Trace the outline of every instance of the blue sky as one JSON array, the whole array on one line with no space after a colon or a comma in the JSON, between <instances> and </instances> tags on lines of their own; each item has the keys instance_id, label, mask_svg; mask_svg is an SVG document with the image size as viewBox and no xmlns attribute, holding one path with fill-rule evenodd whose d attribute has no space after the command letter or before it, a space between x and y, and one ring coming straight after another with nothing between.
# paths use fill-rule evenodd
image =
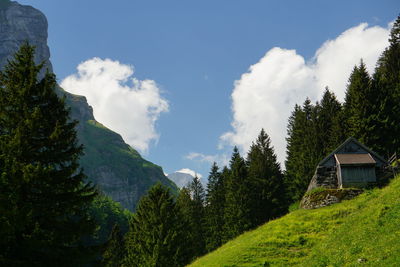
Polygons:
<instances>
[{"instance_id":1,"label":"blue sky","mask_svg":"<svg viewBox=\"0 0 400 267\"><path fill-rule=\"evenodd\" d=\"M396 0L370 1L260 1L216 0L189 1L75 0L65 1L43 0L30 1L20 0L21 4L29 4L42 11L49 21L49 43L54 70L60 82L70 76L69 84L81 90L81 94L86 95L84 86L93 86L93 81L76 74L78 65L86 61L86 68L107 64L110 74L102 77L113 80L115 75L120 75L129 80L121 85L111 82L118 89L136 90L150 93L137 96L147 100L120 109L114 106L124 101L135 103L135 94L128 97L120 96L98 108L110 122L131 114L119 127L127 127L123 130L132 141L139 135L146 134L137 145L145 158L162 166L167 174L183 168L189 168L207 177L212 159L224 162L229 156L235 143L245 152L255 132L264 127L271 136L274 146L280 149L278 155L282 162L284 155L284 141L287 116L295 102L302 102L307 95L316 100L326 84L340 97L344 89L347 72L335 73L345 63L351 68L362 57L367 59L369 70L373 69L374 61L386 44L389 23L397 17L400 5ZM93 88L90 93L99 98L114 95ZM146 113L148 120L141 121L133 115ZM334 63L331 68L327 67L327 61L338 58L343 60ZM131 79L135 77L137 84L132 86ZM351 58L352 50L360 53ZM134 67L133 75L126 65ZM146 80L151 80L156 83L142 83ZM134 109L143 104L141 111Z\"/></svg>"}]
</instances>

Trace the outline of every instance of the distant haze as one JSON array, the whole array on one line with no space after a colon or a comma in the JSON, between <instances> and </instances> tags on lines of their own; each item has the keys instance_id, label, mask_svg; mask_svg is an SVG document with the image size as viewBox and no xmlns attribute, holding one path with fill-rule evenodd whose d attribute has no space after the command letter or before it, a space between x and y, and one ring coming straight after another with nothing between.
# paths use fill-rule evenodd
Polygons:
<instances>
[{"instance_id":1,"label":"distant haze","mask_svg":"<svg viewBox=\"0 0 400 267\"><path fill-rule=\"evenodd\" d=\"M185 168L187 169L182 169L175 172L167 175L167 177L171 180L180 188L181 188L188 185L193 179L195 177L199 178L204 187L205 186L206 186L207 181L203 178L201 174L197 173L192 170Z\"/></svg>"}]
</instances>

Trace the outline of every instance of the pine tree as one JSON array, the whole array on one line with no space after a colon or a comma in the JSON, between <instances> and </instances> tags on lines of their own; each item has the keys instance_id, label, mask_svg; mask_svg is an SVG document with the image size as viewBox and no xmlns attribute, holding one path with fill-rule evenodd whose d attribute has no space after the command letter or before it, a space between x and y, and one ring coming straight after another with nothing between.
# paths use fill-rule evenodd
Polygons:
<instances>
[{"instance_id":1,"label":"pine tree","mask_svg":"<svg viewBox=\"0 0 400 267\"><path fill-rule=\"evenodd\" d=\"M34 48L25 43L0 74L0 230L0 258L8 265L22 265L26 264L47 266L56 265L60 266L82 263L88 252L79 241L95 229L87 214L88 207L96 193L92 186L84 182L85 176L80 169L78 161L83 149L78 143L75 128L77 122L71 121L63 99L59 99L54 90L56 86L56 79L54 75L47 72L42 80L38 80L38 75L44 64L35 65L34 61Z\"/></svg>"},{"instance_id":2,"label":"pine tree","mask_svg":"<svg viewBox=\"0 0 400 267\"><path fill-rule=\"evenodd\" d=\"M130 230L127 235L127 256L124 261L124 266L151 266L155 267L172 266L184 266L191 259L187 252L188 246L187 247L186 233L183 225L184 221L179 209L177 208L173 197L167 188L158 183L150 189L148 193L139 201L136 212L132 218Z\"/></svg>"},{"instance_id":3,"label":"pine tree","mask_svg":"<svg viewBox=\"0 0 400 267\"><path fill-rule=\"evenodd\" d=\"M224 221L224 216L225 196L223 175L219 172L219 168L214 161L208 179L206 194L206 216L207 238L206 242L207 246L207 251L210 251L222 245L222 240ZM228 171L225 167L225 173Z\"/></svg>"},{"instance_id":4,"label":"pine tree","mask_svg":"<svg viewBox=\"0 0 400 267\"><path fill-rule=\"evenodd\" d=\"M246 164L243 158L241 157L237 147L235 146L230 163L230 170L228 178L226 182L225 208L224 215L225 222L224 229L224 239L228 240L238 235L251 228L250 197L250 189L248 181L247 170Z\"/></svg>"},{"instance_id":5,"label":"pine tree","mask_svg":"<svg viewBox=\"0 0 400 267\"><path fill-rule=\"evenodd\" d=\"M269 220L277 217L283 214L286 210L287 203L284 190L284 182L282 173L271 143L270 139L266 132L262 129L255 143L251 146L247 157L248 173L251 192L251 211L252 227L255 227Z\"/></svg>"}]
</instances>

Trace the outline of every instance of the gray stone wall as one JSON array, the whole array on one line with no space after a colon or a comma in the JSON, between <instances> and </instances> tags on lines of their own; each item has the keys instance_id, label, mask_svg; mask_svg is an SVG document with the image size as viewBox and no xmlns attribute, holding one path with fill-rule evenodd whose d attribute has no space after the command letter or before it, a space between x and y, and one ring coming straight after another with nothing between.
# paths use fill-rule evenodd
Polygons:
<instances>
[{"instance_id":1,"label":"gray stone wall","mask_svg":"<svg viewBox=\"0 0 400 267\"><path fill-rule=\"evenodd\" d=\"M311 191L315 188L321 187L335 189L333 188L338 188L338 181L336 171L336 167L330 167L318 166L314 174L308 187L307 192Z\"/></svg>"},{"instance_id":2,"label":"gray stone wall","mask_svg":"<svg viewBox=\"0 0 400 267\"><path fill-rule=\"evenodd\" d=\"M341 202L343 200L348 200L352 199L362 193L364 191L361 189L326 189L321 191L315 192L310 192L305 195L301 200L300 207L304 209L312 209L319 208L331 205L337 203Z\"/></svg>"}]
</instances>

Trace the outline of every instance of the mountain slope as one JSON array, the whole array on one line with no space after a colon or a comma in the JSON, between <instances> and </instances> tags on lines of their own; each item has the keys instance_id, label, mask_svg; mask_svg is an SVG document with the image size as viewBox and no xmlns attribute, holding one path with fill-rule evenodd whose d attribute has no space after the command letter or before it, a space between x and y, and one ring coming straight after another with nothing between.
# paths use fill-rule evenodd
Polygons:
<instances>
[{"instance_id":1,"label":"mountain slope","mask_svg":"<svg viewBox=\"0 0 400 267\"><path fill-rule=\"evenodd\" d=\"M141 196L156 182L160 182L176 192L177 186L167 178L160 167L142 158L139 153L124 142L120 135L106 128L95 120L92 109L88 104L85 97L70 94L57 87L58 94L66 96L66 103L71 109L71 118L80 121L77 130L79 139L85 148L85 154L81 160L81 164L90 181L94 182L100 189L114 200L120 202L125 209L133 210ZM41 12L30 6L21 5L16 2L5 0L0 0L0 68L2 68L18 49L23 42L27 41L36 47L35 63L44 62L47 69L52 70L49 49L47 45L47 19Z\"/></svg>"},{"instance_id":2,"label":"mountain slope","mask_svg":"<svg viewBox=\"0 0 400 267\"><path fill-rule=\"evenodd\" d=\"M369 266L400 266L400 175L387 187L368 191L354 199L327 207L313 210L297 210L279 219L270 222L252 231L245 233L213 252L195 261L189 266L353 266L363 263Z\"/></svg>"}]
</instances>

